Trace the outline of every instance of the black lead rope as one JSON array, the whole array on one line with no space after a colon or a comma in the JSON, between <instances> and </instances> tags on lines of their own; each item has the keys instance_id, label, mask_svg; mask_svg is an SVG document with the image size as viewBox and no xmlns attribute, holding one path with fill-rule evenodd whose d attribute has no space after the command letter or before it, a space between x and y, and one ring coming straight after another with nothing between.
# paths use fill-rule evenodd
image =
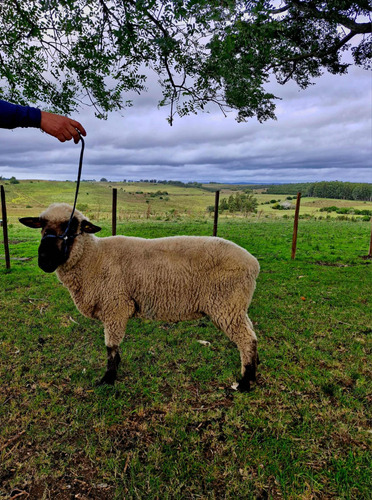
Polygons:
<instances>
[{"instance_id":1,"label":"black lead rope","mask_svg":"<svg viewBox=\"0 0 372 500\"><path fill-rule=\"evenodd\" d=\"M41 239L48 239L53 238L62 239L63 243L64 253L67 254L68 250L68 242L83 233L80 232L76 234L70 235L68 234L73 218L76 206L79 191L81 174L82 170L84 149L85 147L85 143L83 138L79 131L78 132L80 137L81 143L81 149L79 163L77 180L77 184L76 186L74 203L70 218L67 225L66 229L62 235L46 235Z\"/></svg>"},{"instance_id":2,"label":"black lead rope","mask_svg":"<svg viewBox=\"0 0 372 500\"><path fill-rule=\"evenodd\" d=\"M85 145L84 139L83 138L79 131L78 132L80 137L81 143L81 149L79 163L77 181L74 203L72 212L66 229L63 235L62 234L62 238L66 239L74 214L76 206L79 191L81 174L82 170L83 161L83 157Z\"/></svg>"}]
</instances>

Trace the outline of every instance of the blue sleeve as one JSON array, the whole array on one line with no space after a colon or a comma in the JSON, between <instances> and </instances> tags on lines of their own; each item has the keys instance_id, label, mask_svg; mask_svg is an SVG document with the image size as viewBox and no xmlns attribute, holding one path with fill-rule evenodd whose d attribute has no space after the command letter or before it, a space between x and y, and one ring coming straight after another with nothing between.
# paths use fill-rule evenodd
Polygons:
<instances>
[{"instance_id":1,"label":"blue sleeve","mask_svg":"<svg viewBox=\"0 0 372 500\"><path fill-rule=\"evenodd\" d=\"M39 109L31 107L12 104L6 101L0 100L0 128L11 129L19 127L35 127L39 129L41 121L41 112Z\"/></svg>"}]
</instances>

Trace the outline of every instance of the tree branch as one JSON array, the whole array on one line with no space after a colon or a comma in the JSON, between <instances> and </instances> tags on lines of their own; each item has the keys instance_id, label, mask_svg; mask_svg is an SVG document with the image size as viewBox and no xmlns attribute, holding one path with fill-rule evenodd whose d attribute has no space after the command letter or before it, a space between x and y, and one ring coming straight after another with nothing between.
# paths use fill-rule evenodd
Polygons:
<instances>
[{"instance_id":1,"label":"tree branch","mask_svg":"<svg viewBox=\"0 0 372 500\"><path fill-rule=\"evenodd\" d=\"M268 71L272 69L274 70L286 63L294 63L292 70L289 75L285 79L283 83L286 83L290 79L296 68L295 67L297 62L308 59L314 57L319 58L326 55L330 53L336 52L346 44L346 43L359 33L351 32L343 38L337 43L327 50L319 51L314 51L308 52L291 57L278 61L278 63L270 65L267 69Z\"/></svg>"},{"instance_id":2,"label":"tree branch","mask_svg":"<svg viewBox=\"0 0 372 500\"><path fill-rule=\"evenodd\" d=\"M280 8L274 9L269 11L269 14L274 14L272 15L279 14L285 12L290 8L288 7L290 6L286 5Z\"/></svg>"},{"instance_id":3,"label":"tree branch","mask_svg":"<svg viewBox=\"0 0 372 500\"><path fill-rule=\"evenodd\" d=\"M333 18L340 24L349 29L356 34L361 34L372 33L372 25L370 22L362 23L357 23L343 14L332 12ZM305 12L310 14L315 18L327 21L329 14L319 11L315 6L310 3L305 3L301 1L297 0L291 0L294 6L296 6L300 11Z\"/></svg>"}]
</instances>

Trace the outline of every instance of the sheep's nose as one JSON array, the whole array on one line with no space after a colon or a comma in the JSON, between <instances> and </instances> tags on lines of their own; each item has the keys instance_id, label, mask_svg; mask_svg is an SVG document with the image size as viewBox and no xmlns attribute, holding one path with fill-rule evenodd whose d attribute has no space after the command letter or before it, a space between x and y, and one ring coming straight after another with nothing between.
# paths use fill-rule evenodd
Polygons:
<instances>
[{"instance_id":1,"label":"sheep's nose","mask_svg":"<svg viewBox=\"0 0 372 500\"><path fill-rule=\"evenodd\" d=\"M50 273L56 270L56 269L61 262L59 261L61 260L58 249L55 243L47 241L42 241L39 247L38 254L38 264L41 269L45 272Z\"/></svg>"}]
</instances>

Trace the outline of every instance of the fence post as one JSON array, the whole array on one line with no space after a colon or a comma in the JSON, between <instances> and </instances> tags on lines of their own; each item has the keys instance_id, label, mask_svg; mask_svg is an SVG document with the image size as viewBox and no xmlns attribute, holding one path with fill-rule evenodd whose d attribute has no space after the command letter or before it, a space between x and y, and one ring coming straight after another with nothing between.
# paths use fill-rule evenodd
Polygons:
<instances>
[{"instance_id":1,"label":"fence post","mask_svg":"<svg viewBox=\"0 0 372 500\"><path fill-rule=\"evenodd\" d=\"M9 243L8 239L7 218L7 213L6 209L5 194L4 187L5 186L1 185L1 203L2 209L3 231L3 235L4 243L5 255L6 269L10 269L10 262Z\"/></svg>"},{"instance_id":2,"label":"fence post","mask_svg":"<svg viewBox=\"0 0 372 500\"><path fill-rule=\"evenodd\" d=\"M301 192L298 192L297 195L296 207L295 211L294 226L293 232L292 247L291 259L294 259L296 254L297 240L298 223L299 215Z\"/></svg>"},{"instance_id":3,"label":"fence post","mask_svg":"<svg viewBox=\"0 0 372 500\"><path fill-rule=\"evenodd\" d=\"M220 192L218 189L215 193L215 200L214 215L214 219L213 236L217 236L218 222L218 217L219 199Z\"/></svg>"},{"instance_id":4,"label":"fence post","mask_svg":"<svg viewBox=\"0 0 372 500\"><path fill-rule=\"evenodd\" d=\"M115 236L116 234L117 211L117 189L115 188L113 188L112 193L112 235Z\"/></svg>"}]
</instances>

